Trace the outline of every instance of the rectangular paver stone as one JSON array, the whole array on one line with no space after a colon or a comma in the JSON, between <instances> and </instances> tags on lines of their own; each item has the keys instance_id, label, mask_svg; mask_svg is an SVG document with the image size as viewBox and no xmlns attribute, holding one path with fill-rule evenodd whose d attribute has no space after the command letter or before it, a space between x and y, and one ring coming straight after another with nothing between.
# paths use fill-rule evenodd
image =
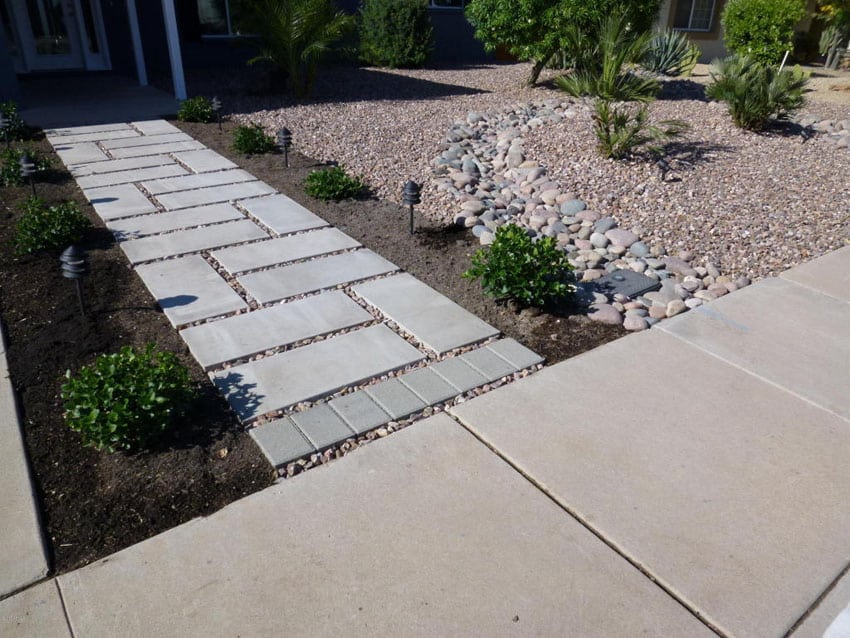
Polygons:
<instances>
[{"instance_id":1,"label":"rectangular paver stone","mask_svg":"<svg viewBox=\"0 0 850 638\"><path fill-rule=\"evenodd\" d=\"M397 379L393 378L366 388L365 392L385 411L394 419L403 418L426 407L425 401L423 401Z\"/></svg>"},{"instance_id":2,"label":"rectangular paver stone","mask_svg":"<svg viewBox=\"0 0 850 638\"><path fill-rule=\"evenodd\" d=\"M75 164L105 161L109 159L107 155L93 142L89 142L69 144L55 139L52 144L60 158L66 166L71 166Z\"/></svg>"},{"instance_id":3,"label":"rectangular paver stone","mask_svg":"<svg viewBox=\"0 0 850 638\"><path fill-rule=\"evenodd\" d=\"M431 349L440 354L497 335L499 331L409 274L405 273L356 286L353 291Z\"/></svg>"},{"instance_id":4,"label":"rectangular paver stone","mask_svg":"<svg viewBox=\"0 0 850 638\"><path fill-rule=\"evenodd\" d=\"M229 361L250 356L271 348L288 345L304 339L326 334L372 320L372 316L342 292L334 291L289 303L262 309L185 329L181 333L192 353L203 367L208 368Z\"/></svg>"},{"instance_id":5,"label":"rectangular paver stone","mask_svg":"<svg viewBox=\"0 0 850 638\"><path fill-rule=\"evenodd\" d=\"M841 300L850 302L850 246L846 246L819 258L796 267L782 273L779 277L808 287Z\"/></svg>"},{"instance_id":6,"label":"rectangular paver stone","mask_svg":"<svg viewBox=\"0 0 850 638\"><path fill-rule=\"evenodd\" d=\"M142 133L147 136L181 133L183 131L166 121L161 119L156 120L148 120L131 122L131 125Z\"/></svg>"},{"instance_id":7,"label":"rectangular paver stone","mask_svg":"<svg viewBox=\"0 0 850 638\"><path fill-rule=\"evenodd\" d=\"M228 169L237 168L237 165L218 153L210 149L203 149L201 150L187 151L174 153L174 157L183 164L187 166L194 172L199 173Z\"/></svg>"},{"instance_id":8,"label":"rectangular paver stone","mask_svg":"<svg viewBox=\"0 0 850 638\"><path fill-rule=\"evenodd\" d=\"M165 209L170 210L216 203L232 201L274 193L273 187L259 181L246 182L179 192L167 193L154 197Z\"/></svg>"},{"instance_id":9,"label":"rectangular paver stone","mask_svg":"<svg viewBox=\"0 0 850 638\"><path fill-rule=\"evenodd\" d=\"M277 194L273 196L239 203L249 213L278 234L284 234L326 226L327 222L285 195Z\"/></svg>"},{"instance_id":10,"label":"rectangular paver stone","mask_svg":"<svg viewBox=\"0 0 850 638\"><path fill-rule=\"evenodd\" d=\"M178 326L245 308L247 304L238 295L200 255L185 257L139 266L135 269L174 326Z\"/></svg>"},{"instance_id":11,"label":"rectangular paver stone","mask_svg":"<svg viewBox=\"0 0 850 638\"><path fill-rule=\"evenodd\" d=\"M513 339L505 338L486 345L487 349L495 353L499 356L503 358L519 370L543 363L545 359Z\"/></svg>"},{"instance_id":12,"label":"rectangular paver stone","mask_svg":"<svg viewBox=\"0 0 850 638\"><path fill-rule=\"evenodd\" d=\"M107 173L154 167L176 163L167 155L160 154L133 158L119 159L114 159L102 161L96 160L86 163L73 163L69 164L69 171L76 178Z\"/></svg>"},{"instance_id":13,"label":"rectangular paver stone","mask_svg":"<svg viewBox=\"0 0 850 638\"><path fill-rule=\"evenodd\" d=\"M30 588L0 602L0 635L4 638L72 638L56 581L52 579ZM11 548L5 548L7 552Z\"/></svg>"},{"instance_id":14,"label":"rectangular paver stone","mask_svg":"<svg viewBox=\"0 0 850 638\"><path fill-rule=\"evenodd\" d=\"M231 204L223 203L168 212L160 212L147 215L108 221L106 225L120 239L136 238L159 233L195 227L208 224L244 219L244 215Z\"/></svg>"},{"instance_id":15,"label":"rectangular paver stone","mask_svg":"<svg viewBox=\"0 0 850 638\"><path fill-rule=\"evenodd\" d=\"M428 405L434 405L445 401L458 395L459 391L429 367L427 367L403 375L399 378L400 382L406 386Z\"/></svg>"},{"instance_id":16,"label":"rectangular paver stone","mask_svg":"<svg viewBox=\"0 0 850 638\"><path fill-rule=\"evenodd\" d=\"M235 243L264 238L268 235L251 220L243 219L242 220L172 232L167 234L150 236L121 242L120 246L132 264L214 248Z\"/></svg>"},{"instance_id":17,"label":"rectangular paver stone","mask_svg":"<svg viewBox=\"0 0 850 638\"><path fill-rule=\"evenodd\" d=\"M249 420L273 410L288 408L302 401L314 400L344 388L401 368L423 359L424 355L382 324L355 331L259 360L214 373L214 382L226 396L242 420Z\"/></svg>"},{"instance_id":18,"label":"rectangular paver stone","mask_svg":"<svg viewBox=\"0 0 850 638\"><path fill-rule=\"evenodd\" d=\"M318 450L322 450L330 446L355 436L355 432L330 408L325 403L301 412L295 413L291 415L292 420Z\"/></svg>"},{"instance_id":19,"label":"rectangular paver stone","mask_svg":"<svg viewBox=\"0 0 850 638\"><path fill-rule=\"evenodd\" d=\"M511 364L501 357L486 348L478 348L478 349L467 352L460 356L461 360L475 368L490 381L492 381L511 374L517 371L516 367Z\"/></svg>"},{"instance_id":20,"label":"rectangular paver stone","mask_svg":"<svg viewBox=\"0 0 850 638\"><path fill-rule=\"evenodd\" d=\"M317 256L333 252L359 247L360 243L335 228L328 228L315 231L273 239L262 243L219 250L212 255L228 272L232 274Z\"/></svg>"},{"instance_id":21,"label":"rectangular paver stone","mask_svg":"<svg viewBox=\"0 0 850 638\"><path fill-rule=\"evenodd\" d=\"M372 400L366 392L361 390L332 399L328 404L347 424L350 428L358 434L362 434L388 422L392 418Z\"/></svg>"},{"instance_id":22,"label":"rectangular paver stone","mask_svg":"<svg viewBox=\"0 0 850 638\"><path fill-rule=\"evenodd\" d=\"M84 193L98 214L102 219L107 220L152 212L157 210L155 205L135 186L131 184L124 184L99 188L85 189Z\"/></svg>"},{"instance_id":23,"label":"rectangular paver stone","mask_svg":"<svg viewBox=\"0 0 850 638\"><path fill-rule=\"evenodd\" d=\"M359 250L354 252L330 256L241 276L237 278L249 294L261 304L320 290L390 272L398 269L395 265L369 250Z\"/></svg>"},{"instance_id":24,"label":"rectangular paver stone","mask_svg":"<svg viewBox=\"0 0 850 638\"><path fill-rule=\"evenodd\" d=\"M92 133L105 133L115 131L127 131L132 130L131 126L126 123L117 122L113 123L67 127L58 127L46 129L44 132L48 139L52 142L55 137L60 141L64 137Z\"/></svg>"},{"instance_id":25,"label":"rectangular paver stone","mask_svg":"<svg viewBox=\"0 0 850 638\"><path fill-rule=\"evenodd\" d=\"M134 183L149 179L184 175L188 172L176 162L164 165L145 168L139 168L123 171L107 172L85 176L77 176L76 180L81 189L87 189L120 184Z\"/></svg>"},{"instance_id":26,"label":"rectangular paver stone","mask_svg":"<svg viewBox=\"0 0 850 638\"><path fill-rule=\"evenodd\" d=\"M268 422L251 429L249 433L273 467L279 468L292 461L315 452L315 448L295 425L289 417Z\"/></svg>"},{"instance_id":27,"label":"rectangular paver stone","mask_svg":"<svg viewBox=\"0 0 850 638\"><path fill-rule=\"evenodd\" d=\"M458 390L458 394L462 393L491 381L485 377L477 370L465 362L460 358L456 357L447 359L438 363L428 366L432 371L438 374Z\"/></svg>"},{"instance_id":28,"label":"rectangular paver stone","mask_svg":"<svg viewBox=\"0 0 850 638\"><path fill-rule=\"evenodd\" d=\"M55 136L48 136L49 141L53 142L62 143L93 142L118 142L127 139L132 139L139 138L140 134L128 126L124 128L101 131L96 131L82 132L71 134Z\"/></svg>"},{"instance_id":29,"label":"rectangular paver stone","mask_svg":"<svg viewBox=\"0 0 850 638\"><path fill-rule=\"evenodd\" d=\"M145 181L142 186L150 193L156 195L167 193L245 182L255 181L256 179L253 175L241 169L234 169L200 174L190 174L179 177L175 177Z\"/></svg>"},{"instance_id":30,"label":"rectangular paver stone","mask_svg":"<svg viewBox=\"0 0 850 638\"><path fill-rule=\"evenodd\" d=\"M195 141L190 136L182 132L159 135L150 135L140 136L137 132L133 131L133 136L128 135L123 139L107 139L99 140L104 148L108 150L123 148L146 146L154 147L176 142L188 142ZM165 152L167 151L158 150L154 152Z\"/></svg>"},{"instance_id":31,"label":"rectangular paver stone","mask_svg":"<svg viewBox=\"0 0 850 638\"><path fill-rule=\"evenodd\" d=\"M194 140L186 141L152 144L142 146L118 148L114 148L110 150L110 154L117 159L176 152L180 151L197 150L206 148L202 143Z\"/></svg>"}]
</instances>

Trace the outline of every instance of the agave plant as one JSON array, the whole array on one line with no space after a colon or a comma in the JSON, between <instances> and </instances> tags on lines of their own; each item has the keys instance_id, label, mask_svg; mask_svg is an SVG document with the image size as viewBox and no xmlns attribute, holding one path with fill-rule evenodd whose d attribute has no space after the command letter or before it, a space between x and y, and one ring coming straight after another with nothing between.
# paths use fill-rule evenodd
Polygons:
<instances>
[{"instance_id":1,"label":"agave plant","mask_svg":"<svg viewBox=\"0 0 850 638\"><path fill-rule=\"evenodd\" d=\"M339 11L332 0L244 0L241 26L245 31L258 35L259 54L250 60L248 64L263 60L271 62L286 72L291 90L298 96L308 96L312 89L319 61L330 53L335 45L355 23L355 18Z\"/></svg>"},{"instance_id":2,"label":"agave plant","mask_svg":"<svg viewBox=\"0 0 850 638\"><path fill-rule=\"evenodd\" d=\"M844 37L840 28L835 25L831 25L822 32L819 43L819 54L826 56L824 67L831 69L836 69L840 58L839 54Z\"/></svg>"},{"instance_id":3,"label":"agave plant","mask_svg":"<svg viewBox=\"0 0 850 638\"><path fill-rule=\"evenodd\" d=\"M689 76L696 64L700 54L699 49L682 33L668 29L653 35L641 64L646 70L668 76Z\"/></svg>"}]
</instances>

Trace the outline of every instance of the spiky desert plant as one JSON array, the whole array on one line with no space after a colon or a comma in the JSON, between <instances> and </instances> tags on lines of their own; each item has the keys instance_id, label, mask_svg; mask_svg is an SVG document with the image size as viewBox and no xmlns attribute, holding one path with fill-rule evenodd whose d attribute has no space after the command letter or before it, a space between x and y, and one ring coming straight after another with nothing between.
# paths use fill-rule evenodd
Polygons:
<instances>
[{"instance_id":1,"label":"spiky desert plant","mask_svg":"<svg viewBox=\"0 0 850 638\"><path fill-rule=\"evenodd\" d=\"M612 105L610 101L603 99L597 99L594 106L593 123L599 145L599 149L603 156L613 159L622 159L631 155L641 148L656 154L662 153L659 143L678 136L689 128L687 124L679 120L667 120L654 124L649 123L646 104L630 104Z\"/></svg>"},{"instance_id":2,"label":"spiky desert plant","mask_svg":"<svg viewBox=\"0 0 850 638\"><path fill-rule=\"evenodd\" d=\"M838 55L844 39L843 31L836 25L831 25L824 29L821 35L819 43L819 54L826 56L824 67L836 70L840 56Z\"/></svg>"},{"instance_id":3,"label":"spiky desert plant","mask_svg":"<svg viewBox=\"0 0 850 638\"><path fill-rule=\"evenodd\" d=\"M699 48L694 45L683 33L667 29L653 35L641 64L646 70L669 76L689 76L698 61L700 54Z\"/></svg>"}]
</instances>

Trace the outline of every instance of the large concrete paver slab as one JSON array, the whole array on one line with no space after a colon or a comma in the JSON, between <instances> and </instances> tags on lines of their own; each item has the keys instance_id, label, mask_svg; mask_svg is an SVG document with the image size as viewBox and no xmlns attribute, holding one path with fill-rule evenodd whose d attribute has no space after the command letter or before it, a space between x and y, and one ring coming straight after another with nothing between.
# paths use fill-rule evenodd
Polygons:
<instances>
[{"instance_id":1,"label":"large concrete paver slab","mask_svg":"<svg viewBox=\"0 0 850 638\"><path fill-rule=\"evenodd\" d=\"M271 411L290 407L300 402L312 400L419 361L425 358L423 354L385 326L376 325L314 343L269 357L214 373L213 380L242 420L246 421Z\"/></svg>"},{"instance_id":2,"label":"large concrete paver slab","mask_svg":"<svg viewBox=\"0 0 850 638\"><path fill-rule=\"evenodd\" d=\"M133 238L227 221L241 220L245 217L240 211L230 204L224 203L169 212L162 212L146 215L107 221L106 226L121 239Z\"/></svg>"},{"instance_id":3,"label":"large concrete paver slab","mask_svg":"<svg viewBox=\"0 0 850 638\"><path fill-rule=\"evenodd\" d=\"M791 635L794 638L847 638L850 634L850 571L837 582L835 586Z\"/></svg>"},{"instance_id":4,"label":"large concrete paver slab","mask_svg":"<svg viewBox=\"0 0 850 638\"><path fill-rule=\"evenodd\" d=\"M157 211L156 206L135 186L131 184L124 184L99 188L85 189L84 194L88 199L102 219L107 220L147 213Z\"/></svg>"},{"instance_id":5,"label":"large concrete paver slab","mask_svg":"<svg viewBox=\"0 0 850 638\"><path fill-rule=\"evenodd\" d=\"M48 572L47 559L44 548L36 498L28 467L27 455L19 422L16 401L9 374L4 337L0 331L0 448L3 452L3 461L0 465L0 564L0 598L43 578Z\"/></svg>"},{"instance_id":6,"label":"large concrete paver slab","mask_svg":"<svg viewBox=\"0 0 850 638\"><path fill-rule=\"evenodd\" d=\"M64 137L92 133L110 133L114 131L129 131L133 129L129 124L121 122L112 123L66 127L54 127L46 129L44 132L47 138L51 141L55 138L60 139Z\"/></svg>"},{"instance_id":7,"label":"large concrete paver slab","mask_svg":"<svg viewBox=\"0 0 850 638\"><path fill-rule=\"evenodd\" d=\"M93 142L76 143L72 144L65 143L57 139L51 143L62 161L68 166L80 163L84 163L104 161L109 159L107 155Z\"/></svg>"},{"instance_id":8,"label":"large concrete paver slab","mask_svg":"<svg viewBox=\"0 0 850 638\"><path fill-rule=\"evenodd\" d=\"M329 225L326 221L316 215L287 196L279 194L273 196L239 203L243 208L265 225L278 234L284 234L316 228Z\"/></svg>"},{"instance_id":9,"label":"large concrete paver slab","mask_svg":"<svg viewBox=\"0 0 850 638\"><path fill-rule=\"evenodd\" d=\"M174 153L174 157L183 164L187 166L196 173L202 173L206 172L237 168L237 165L218 153L210 149L204 149L202 150L187 151Z\"/></svg>"},{"instance_id":10,"label":"large concrete paver slab","mask_svg":"<svg viewBox=\"0 0 850 638\"><path fill-rule=\"evenodd\" d=\"M660 328L734 365L739 366L850 420L850 304L789 281L775 278L765 280L688 313L663 322Z\"/></svg>"},{"instance_id":11,"label":"large concrete paver slab","mask_svg":"<svg viewBox=\"0 0 850 638\"><path fill-rule=\"evenodd\" d=\"M238 280L250 295L260 303L263 304L360 280L398 270L395 265L371 251L365 249L352 252L329 256L240 276Z\"/></svg>"},{"instance_id":12,"label":"large concrete paver slab","mask_svg":"<svg viewBox=\"0 0 850 638\"><path fill-rule=\"evenodd\" d=\"M601 534L728 635L760 637L783 636L846 565L848 553L850 478L845 465L850 452L850 428L848 422L659 330L654 330L611 343L450 409L467 426Z\"/></svg>"},{"instance_id":13,"label":"large concrete paver slab","mask_svg":"<svg viewBox=\"0 0 850 638\"><path fill-rule=\"evenodd\" d=\"M113 158L120 159L184 151L199 150L206 148L203 144L194 140L189 141L181 141L164 143L148 144L143 146L116 148L110 149L110 153Z\"/></svg>"},{"instance_id":14,"label":"large concrete paver slab","mask_svg":"<svg viewBox=\"0 0 850 638\"><path fill-rule=\"evenodd\" d=\"M850 302L850 245L829 253L819 258L791 269L782 273L780 277L785 280L792 281L844 301Z\"/></svg>"},{"instance_id":15,"label":"large concrete paver slab","mask_svg":"<svg viewBox=\"0 0 850 638\"><path fill-rule=\"evenodd\" d=\"M73 638L68 625L57 584L54 579L33 587L4 600L0 600L0 636L7 638Z\"/></svg>"},{"instance_id":16,"label":"large concrete paver slab","mask_svg":"<svg viewBox=\"0 0 850 638\"><path fill-rule=\"evenodd\" d=\"M360 243L335 228L326 228L310 232L272 239L266 242L249 246L232 247L216 251L211 255L230 273L234 274L344 250L360 247Z\"/></svg>"},{"instance_id":17,"label":"large concrete paver slab","mask_svg":"<svg viewBox=\"0 0 850 638\"><path fill-rule=\"evenodd\" d=\"M250 220L243 220L177 231L162 235L155 235L121 242L120 246L127 256L131 263L135 264L156 259L185 254L241 242L255 240L268 237L265 231Z\"/></svg>"},{"instance_id":18,"label":"large concrete paver slab","mask_svg":"<svg viewBox=\"0 0 850 638\"><path fill-rule=\"evenodd\" d=\"M499 331L409 274L405 273L356 286L353 291L428 347L439 354L498 335Z\"/></svg>"},{"instance_id":19,"label":"large concrete paver slab","mask_svg":"<svg viewBox=\"0 0 850 638\"><path fill-rule=\"evenodd\" d=\"M110 151L114 149L139 147L144 146L155 147L177 142L190 142L194 141L192 137L182 132L159 135L148 135L140 136L135 130L133 136L129 136L119 139L98 139L102 147ZM167 151L157 150L154 152L165 152Z\"/></svg>"},{"instance_id":20,"label":"large concrete paver slab","mask_svg":"<svg viewBox=\"0 0 850 638\"><path fill-rule=\"evenodd\" d=\"M127 125L121 128L109 128L108 130L81 130L77 132L65 134L47 134L48 141L52 143L58 143L103 142L105 147L110 143L118 143L123 140L140 138L140 134ZM93 126L92 129L98 129L102 127ZM85 129L90 127L78 127L81 129Z\"/></svg>"},{"instance_id":21,"label":"large concrete paver slab","mask_svg":"<svg viewBox=\"0 0 850 638\"><path fill-rule=\"evenodd\" d=\"M77 184L83 189L98 188L98 187L139 182L148 179L186 175L187 171L175 162L163 165L145 168L136 168L131 170L102 173L76 177Z\"/></svg>"},{"instance_id":22,"label":"large concrete paver slab","mask_svg":"<svg viewBox=\"0 0 850 638\"><path fill-rule=\"evenodd\" d=\"M162 119L158 119L154 120L147 120L130 122L132 126L140 131L147 136L151 136L167 134L182 133L182 131L177 127Z\"/></svg>"},{"instance_id":23,"label":"large concrete paver slab","mask_svg":"<svg viewBox=\"0 0 850 638\"><path fill-rule=\"evenodd\" d=\"M270 186L260 181L252 181L204 188L188 191L181 191L154 196L156 200L167 210L172 210L209 204L240 200L244 198L256 197L273 193L274 189Z\"/></svg>"},{"instance_id":24,"label":"large concrete paver slab","mask_svg":"<svg viewBox=\"0 0 850 638\"><path fill-rule=\"evenodd\" d=\"M145 182L141 185L150 193L155 195L215 186L255 181L256 179L253 175L241 169L233 169L210 173L194 174L185 175L180 177L166 177L162 179L154 179Z\"/></svg>"},{"instance_id":25,"label":"large concrete paver slab","mask_svg":"<svg viewBox=\"0 0 850 638\"><path fill-rule=\"evenodd\" d=\"M199 320L213 317L246 308L247 304L238 295L200 255L193 255L160 262L142 265L135 269L170 321L176 327Z\"/></svg>"},{"instance_id":26,"label":"large concrete paver slab","mask_svg":"<svg viewBox=\"0 0 850 638\"><path fill-rule=\"evenodd\" d=\"M268 636L276 634L338 636L580 636L586 638L645 635L702 638L713 635L704 626L443 414L367 446L346 458L243 499L209 517L191 522L59 578L74 634L89 638L123 636Z\"/></svg>"},{"instance_id":27,"label":"large concrete paver slab","mask_svg":"<svg viewBox=\"0 0 850 638\"><path fill-rule=\"evenodd\" d=\"M123 159L114 159L102 161L100 159L86 163L80 163L74 162L68 164L69 172L76 178L78 178L105 173L124 171L161 166L175 163L173 159L166 155L155 155Z\"/></svg>"},{"instance_id":28,"label":"large concrete paver slab","mask_svg":"<svg viewBox=\"0 0 850 638\"><path fill-rule=\"evenodd\" d=\"M229 361L250 356L271 348L293 344L301 340L350 327L372 320L372 316L342 292L334 291L323 294L235 316L189 328L181 331L181 335L200 364L207 368Z\"/></svg>"}]
</instances>

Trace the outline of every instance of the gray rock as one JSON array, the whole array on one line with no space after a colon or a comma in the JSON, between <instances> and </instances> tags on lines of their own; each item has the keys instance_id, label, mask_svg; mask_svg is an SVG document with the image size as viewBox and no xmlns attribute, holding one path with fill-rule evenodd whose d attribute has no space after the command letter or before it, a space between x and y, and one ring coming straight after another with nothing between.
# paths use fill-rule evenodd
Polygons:
<instances>
[{"instance_id":1,"label":"gray rock","mask_svg":"<svg viewBox=\"0 0 850 638\"><path fill-rule=\"evenodd\" d=\"M560 205L560 210L563 215L570 216L574 216L586 209L586 205L584 201L576 199L572 199L564 202Z\"/></svg>"},{"instance_id":2,"label":"gray rock","mask_svg":"<svg viewBox=\"0 0 850 638\"><path fill-rule=\"evenodd\" d=\"M616 226L616 221L612 217L608 216L607 217L603 217L594 223L594 230L599 233L604 233L610 230Z\"/></svg>"},{"instance_id":3,"label":"gray rock","mask_svg":"<svg viewBox=\"0 0 850 638\"><path fill-rule=\"evenodd\" d=\"M689 307L686 305L686 301L679 299L674 299L667 304L666 311L666 317L672 317L685 311Z\"/></svg>"},{"instance_id":4,"label":"gray rock","mask_svg":"<svg viewBox=\"0 0 850 638\"><path fill-rule=\"evenodd\" d=\"M645 243L641 241L637 241L629 246L629 251L636 257L641 258L645 257L650 254L649 247Z\"/></svg>"},{"instance_id":5,"label":"gray rock","mask_svg":"<svg viewBox=\"0 0 850 638\"><path fill-rule=\"evenodd\" d=\"M592 232L589 238L592 245L596 248L605 248L610 243L607 237L601 233L597 232Z\"/></svg>"},{"instance_id":6,"label":"gray rock","mask_svg":"<svg viewBox=\"0 0 850 638\"><path fill-rule=\"evenodd\" d=\"M623 326L626 330L633 331L641 331L647 329L649 325L644 317L635 315L628 316L628 313L623 322Z\"/></svg>"},{"instance_id":7,"label":"gray rock","mask_svg":"<svg viewBox=\"0 0 850 638\"><path fill-rule=\"evenodd\" d=\"M618 310L611 305L606 303L593 303L588 308L588 317L594 321L610 325L621 325L623 322L623 316Z\"/></svg>"},{"instance_id":8,"label":"gray rock","mask_svg":"<svg viewBox=\"0 0 850 638\"><path fill-rule=\"evenodd\" d=\"M614 245L628 248L633 244L639 240L639 237L634 233L625 229L615 228L606 232L605 235Z\"/></svg>"}]
</instances>

